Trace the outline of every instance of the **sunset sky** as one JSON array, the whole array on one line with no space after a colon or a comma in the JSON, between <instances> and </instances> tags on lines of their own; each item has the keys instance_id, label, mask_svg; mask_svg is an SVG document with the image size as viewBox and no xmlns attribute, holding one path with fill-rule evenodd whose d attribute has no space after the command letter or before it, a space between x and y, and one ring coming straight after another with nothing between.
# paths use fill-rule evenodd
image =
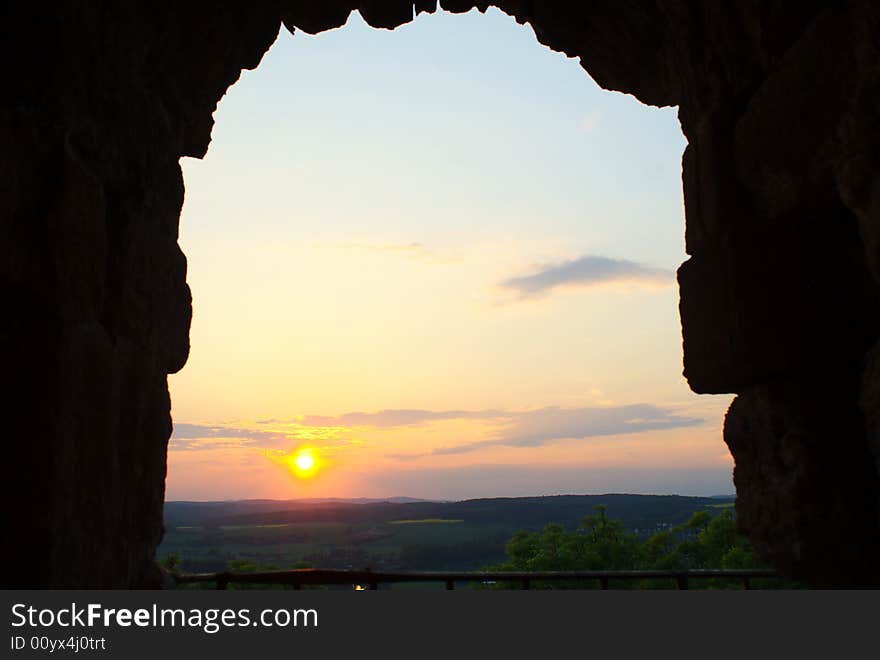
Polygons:
<instances>
[{"instance_id":1,"label":"sunset sky","mask_svg":"<svg viewBox=\"0 0 880 660\"><path fill-rule=\"evenodd\" d=\"M702 494L732 493L732 460L721 438L721 422L732 397L691 394L681 374L681 338L674 271L685 258L680 159L684 144L674 108L656 109L598 87L577 63L538 44L531 29L492 9L486 13L424 15L392 32L370 29L355 12L346 27L314 36L283 30L257 70L245 73L218 106L211 147L205 160L182 159L186 188L180 233L194 299L191 358L182 372L169 378L175 428L169 450L167 500L403 496L437 498L616 492ZM305 449L315 464L297 469L296 457Z\"/></svg>"}]
</instances>

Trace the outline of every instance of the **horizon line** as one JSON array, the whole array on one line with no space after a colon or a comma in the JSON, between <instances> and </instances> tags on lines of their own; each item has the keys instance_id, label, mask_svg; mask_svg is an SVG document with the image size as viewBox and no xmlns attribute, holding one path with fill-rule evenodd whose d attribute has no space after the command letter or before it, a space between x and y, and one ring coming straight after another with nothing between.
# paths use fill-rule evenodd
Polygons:
<instances>
[{"instance_id":1,"label":"horizon line","mask_svg":"<svg viewBox=\"0 0 880 660\"><path fill-rule=\"evenodd\" d=\"M349 502L359 500L368 500L376 502L391 502L391 500L408 500L416 502L450 503L491 499L527 499L547 497L590 497L613 496L658 497L711 498L736 498L736 493L704 495L687 495L676 493L638 493L616 492L605 492L601 493L566 493L522 495L506 495L475 497L469 497L456 499L431 498L408 496L390 496L370 497L366 496L342 497L272 498L239 498L202 500L196 499L182 499L164 500L163 504L182 503L223 503L246 502L301 502L334 501Z\"/></svg>"}]
</instances>

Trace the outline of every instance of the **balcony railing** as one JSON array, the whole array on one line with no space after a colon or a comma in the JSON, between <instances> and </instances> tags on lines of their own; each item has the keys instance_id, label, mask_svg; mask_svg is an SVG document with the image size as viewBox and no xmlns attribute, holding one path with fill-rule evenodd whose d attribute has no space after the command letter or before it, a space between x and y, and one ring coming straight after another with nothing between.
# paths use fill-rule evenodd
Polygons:
<instances>
[{"instance_id":1,"label":"balcony railing","mask_svg":"<svg viewBox=\"0 0 880 660\"><path fill-rule=\"evenodd\" d=\"M425 582L444 583L447 590L453 590L457 583L517 583L521 589L529 589L535 582L592 581L604 590L610 588L611 582L630 582L644 580L668 580L676 589L688 589L690 580L720 579L737 580L743 589L751 589L751 580L763 578L780 578L779 574L771 569L719 569L663 570L557 571L533 572L382 572L327 569L297 569L284 571L250 572L227 572L208 574L172 574L176 584L214 583L217 589L226 589L231 584L283 585L296 589L309 585L347 585L375 590L382 584Z\"/></svg>"}]
</instances>

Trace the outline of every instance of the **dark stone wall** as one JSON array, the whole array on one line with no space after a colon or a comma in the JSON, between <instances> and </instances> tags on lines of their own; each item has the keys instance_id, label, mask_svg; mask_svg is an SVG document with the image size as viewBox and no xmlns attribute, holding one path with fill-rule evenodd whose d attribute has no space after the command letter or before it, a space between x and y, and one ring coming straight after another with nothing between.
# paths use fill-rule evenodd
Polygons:
<instances>
[{"instance_id":1,"label":"dark stone wall","mask_svg":"<svg viewBox=\"0 0 880 660\"><path fill-rule=\"evenodd\" d=\"M696 393L738 393L725 421L725 439L735 459L738 521L764 554L784 570L820 586L880 585L880 572L870 561L880 554L880 148L880 7L870 1L777 0L718 2L695 0L501 0L494 5L534 28L538 41L575 58L605 88L630 93L648 105L676 105L688 144L683 157L687 260L679 270L685 375ZM314 33L342 25L354 8L375 28L393 28L437 7L431 0L191 0L57 1L7 4L0 10L0 56L7 65L0 99L0 296L5 322L0 330L0 353L11 388L3 400L8 429L8 531L3 537L4 586L134 587L159 584L152 556L161 538L166 446L172 425L166 378L186 362L191 302L177 230L184 190L178 159L207 154L216 104L244 69L256 67L282 26ZM446 11L485 10L489 3L444 0Z\"/></svg>"}]
</instances>

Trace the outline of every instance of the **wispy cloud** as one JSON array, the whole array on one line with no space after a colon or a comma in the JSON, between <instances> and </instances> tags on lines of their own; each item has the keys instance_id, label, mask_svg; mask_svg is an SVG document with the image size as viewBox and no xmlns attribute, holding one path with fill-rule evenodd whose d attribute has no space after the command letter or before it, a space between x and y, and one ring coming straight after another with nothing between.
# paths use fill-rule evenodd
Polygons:
<instances>
[{"instance_id":1,"label":"wispy cloud","mask_svg":"<svg viewBox=\"0 0 880 660\"><path fill-rule=\"evenodd\" d=\"M388 428L420 425L431 422L458 419L481 419L504 418L511 416L509 412L494 410L468 411L459 410L435 411L416 409L389 409L376 412L350 412L336 417L308 415L302 418L301 423L305 426L366 426L380 428Z\"/></svg>"},{"instance_id":2,"label":"wispy cloud","mask_svg":"<svg viewBox=\"0 0 880 660\"><path fill-rule=\"evenodd\" d=\"M353 412L334 417L308 416L301 419L302 425L390 428L425 425L433 422L464 419L489 421L500 427L499 431L484 439L435 449L426 453L398 453L385 455L389 458L409 460L431 455L445 455L466 453L493 446L534 447L560 440L641 433L650 431L689 427L703 424L705 419L681 414L672 409L643 403L629 405L573 408L548 407L527 411L511 411L492 409L471 411L457 410L435 411L415 409L394 409L368 413Z\"/></svg>"},{"instance_id":3,"label":"wispy cloud","mask_svg":"<svg viewBox=\"0 0 880 660\"><path fill-rule=\"evenodd\" d=\"M350 412L335 417L311 415L300 417L291 423L273 420L271 428L243 428L236 426L185 424L175 424L172 440L172 450L242 447L262 448L284 447L293 442L306 442L326 448L350 447L362 443L347 432L357 428L391 429L422 426L451 420L480 420L488 423L484 438L443 447L424 452L388 454L387 458L409 460L434 455L463 454L494 446L521 447L535 447L562 440L631 434L701 425L705 419L681 414L672 409L650 404L569 408L549 407L526 411L484 410L452 410L392 409L375 412Z\"/></svg>"},{"instance_id":4,"label":"wispy cloud","mask_svg":"<svg viewBox=\"0 0 880 660\"><path fill-rule=\"evenodd\" d=\"M179 423L174 423L170 444L171 450L189 450L227 448L235 447L240 448L253 447L262 449L287 446L292 442L306 442L328 446L338 443L339 436L348 429L338 427L318 426L309 426L296 423L276 423L278 420L263 420L257 424L272 423L274 428L247 428L230 425L210 425Z\"/></svg>"},{"instance_id":5,"label":"wispy cloud","mask_svg":"<svg viewBox=\"0 0 880 660\"><path fill-rule=\"evenodd\" d=\"M207 425L184 423L174 423L171 441L171 449L192 449L215 448L222 446L233 446L237 447L273 443L284 438L282 434L263 430L221 425Z\"/></svg>"},{"instance_id":6,"label":"wispy cloud","mask_svg":"<svg viewBox=\"0 0 880 660\"><path fill-rule=\"evenodd\" d=\"M557 288L568 287L587 287L613 283L629 283L645 285L667 285L674 282L674 273L670 270L651 267L632 261L615 259L594 255L586 255L575 259L541 266L533 273L512 277L501 282L500 287L514 292L521 298L534 298L544 295Z\"/></svg>"},{"instance_id":7,"label":"wispy cloud","mask_svg":"<svg viewBox=\"0 0 880 660\"><path fill-rule=\"evenodd\" d=\"M239 437L250 437L255 433L262 435L270 435L265 432L242 428L218 425L207 425L184 423L174 423L173 428L173 436L179 439L186 439L220 437L228 438Z\"/></svg>"},{"instance_id":8,"label":"wispy cloud","mask_svg":"<svg viewBox=\"0 0 880 660\"><path fill-rule=\"evenodd\" d=\"M693 426L705 423L702 419L678 414L671 410L650 404L634 404L614 407L589 407L569 409L550 407L519 413L511 417L509 425L498 436L484 440L435 449L432 454L438 455L461 454L492 446L533 447L564 439L583 439L591 437L622 435Z\"/></svg>"}]
</instances>

